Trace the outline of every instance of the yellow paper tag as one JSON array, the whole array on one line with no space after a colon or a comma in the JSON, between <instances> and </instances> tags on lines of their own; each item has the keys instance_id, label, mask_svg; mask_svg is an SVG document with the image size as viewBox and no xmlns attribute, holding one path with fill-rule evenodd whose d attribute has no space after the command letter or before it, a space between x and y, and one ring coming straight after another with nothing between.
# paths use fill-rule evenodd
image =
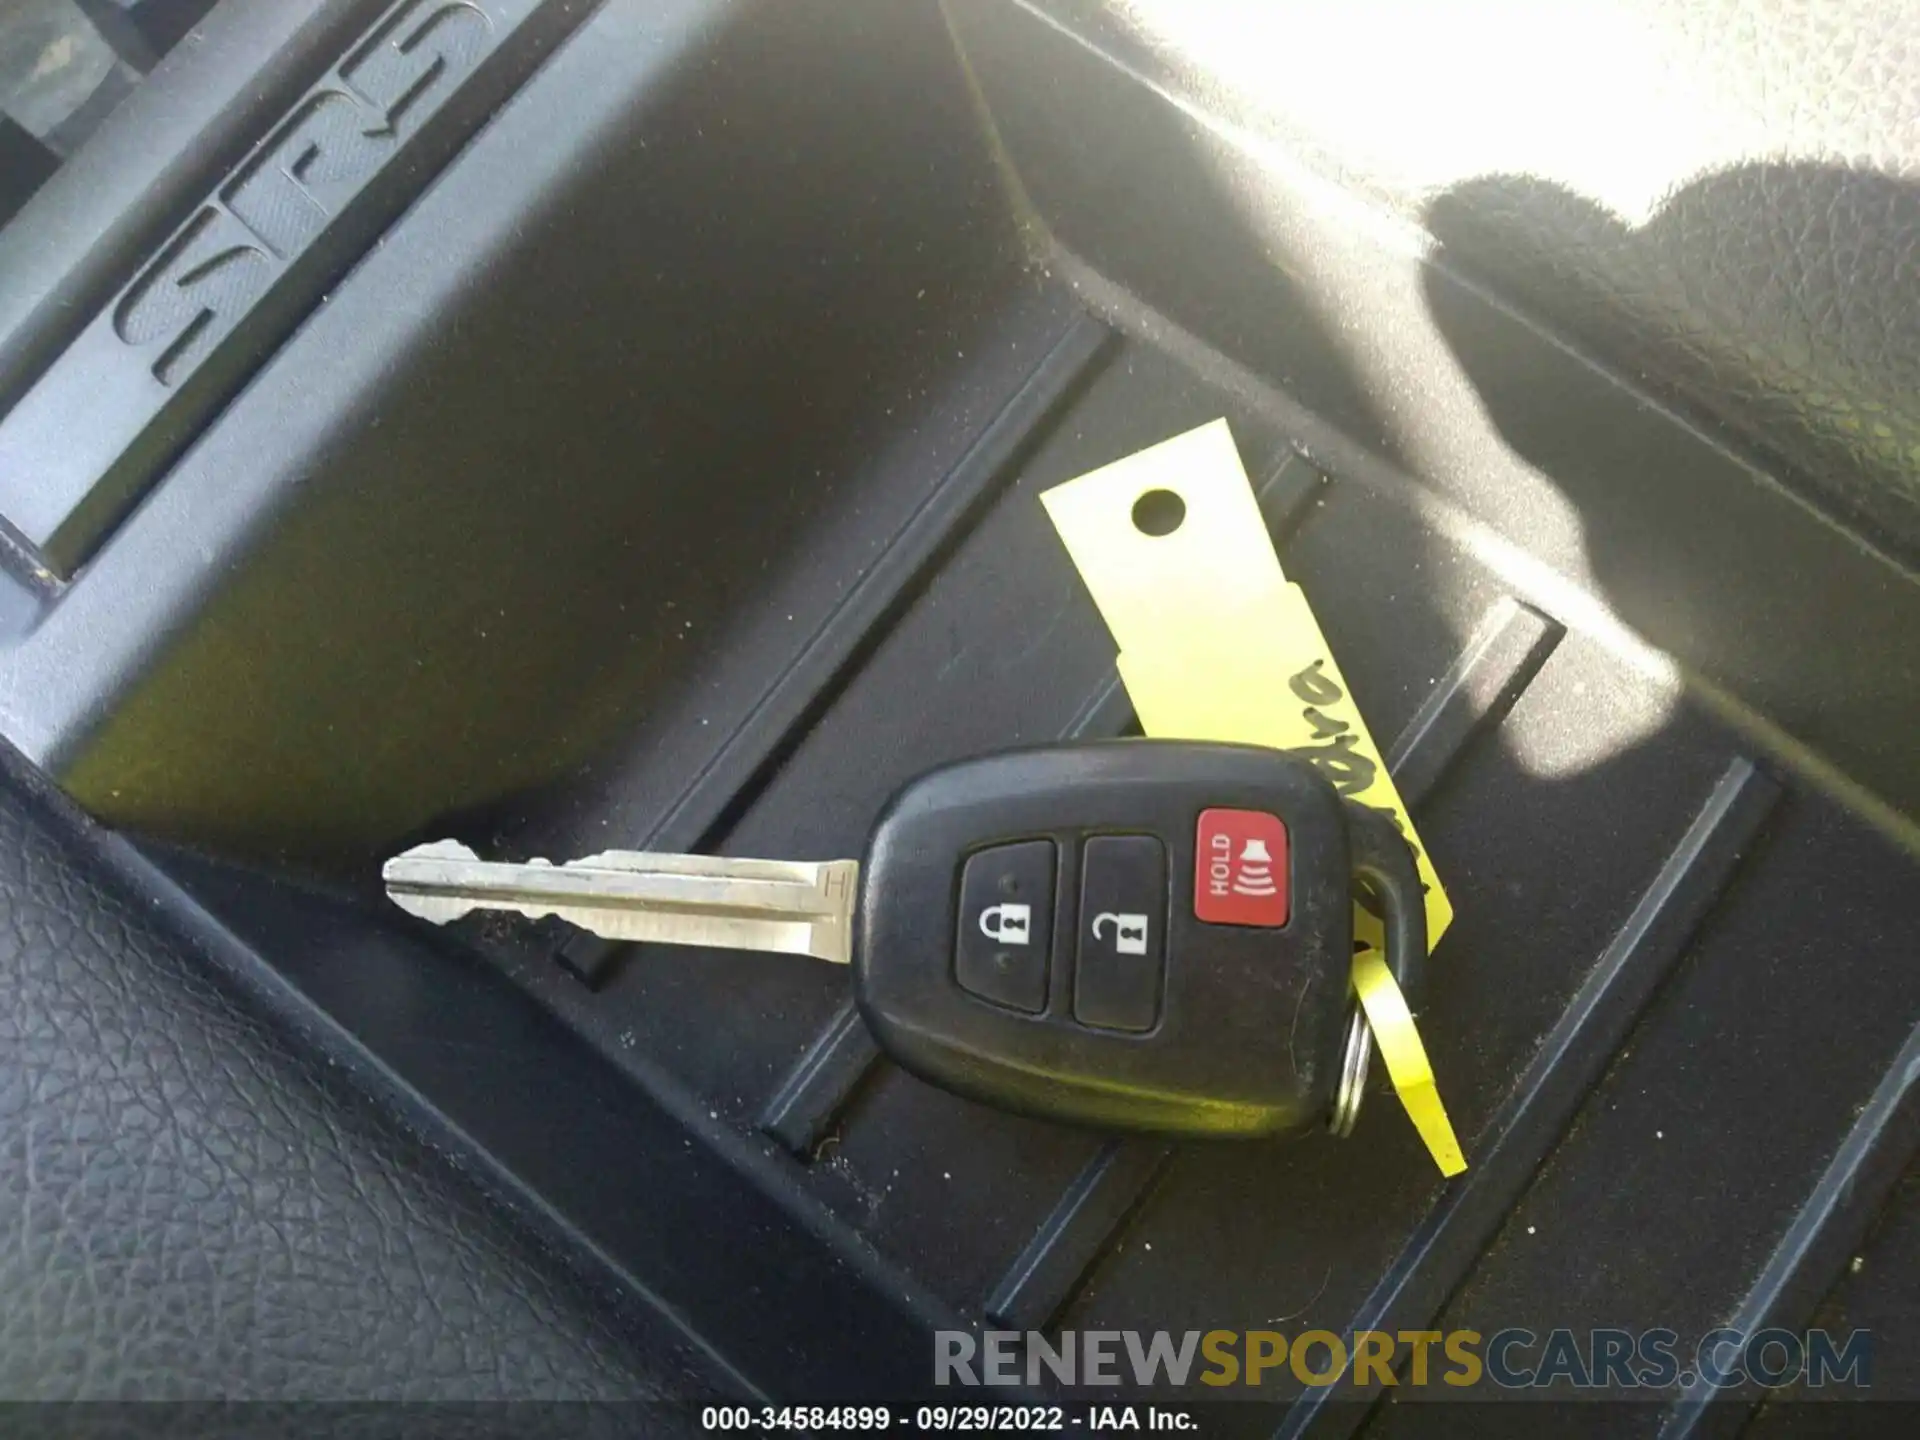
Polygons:
<instances>
[{"instance_id":1,"label":"yellow paper tag","mask_svg":"<svg viewBox=\"0 0 1920 1440\"><path fill-rule=\"evenodd\" d=\"M1423 889L1430 951L1452 922L1452 907L1380 755L1363 723L1298 585L1284 585L1282 602L1263 619L1240 626L1250 644L1221 647L1206 642L1176 654L1123 648L1118 665L1146 733L1165 738L1207 739L1270 746L1308 758L1343 796L1386 812L1412 844ZM1356 906L1356 938L1378 950L1383 936L1378 918Z\"/></svg>"},{"instance_id":2,"label":"yellow paper tag","mask_svg":"<svg viewBox=\"0 0 1920 1440\"><path fill-rule=\"evenodd\" d=\"M1345 796L1388 813L1413 846L1425 894L1430 948L1451 924L1452 907L1302 591L1285 578L1226 422L1219 420L1052 489L1040 497L1119 646L1119 671L1148 735L1264 745L1303 755ZM1463 1166L1403 998L1379 954L1382 938L1380 920L1356 906L1356 988L1367 1005L1358 959L1373 957L1372 994L1389 987L1407 1024L1393 1030L1396 1045L1411 1036L1412 1049L1388 1054L1389 1037L1374 1028L1394 1084L1425 1074L1425 1100L1400 1096L1445 1174ZM1448 1150L1435 1145L1442 1130Z\"/></svg>"},{"instance_id":3,"label":"yellow paper tag","mask_svg":"<svg viewBox=\"0 0 1920 1440\"><path fill-rule=\"evenodd\" d=\"M1404 1107L1443 1175L1453 1176L1466 1170L1465 1160L1439 1094L1426 1052L1404 997L1379 951L1365 950L1355 956L1354 985L1379 1050Z\"/></svg>"}]
</instances>

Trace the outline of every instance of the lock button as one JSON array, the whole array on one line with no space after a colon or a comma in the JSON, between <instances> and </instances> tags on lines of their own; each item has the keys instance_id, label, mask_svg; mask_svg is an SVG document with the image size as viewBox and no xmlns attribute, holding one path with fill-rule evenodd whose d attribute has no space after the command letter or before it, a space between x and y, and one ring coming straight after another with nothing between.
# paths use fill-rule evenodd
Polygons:
<instances>
[{"instance_id":1,"label":"lock button","mask_svg":"<svg viewBox=\"0 0 1920 1440\"><path fill-rule=\"evenodd\" d=\"M961 988L993 1004L1036 1015L1045 1010L1053 929L1056 847L1051 840L1036 840L994 846L969 856L962 873L954 976Z\"/></svg>"},{"instance_id":2,"label":"lock button","mask_svg":"<svg viewBox=\"0 0 1920 1440\"><path fill-rule=\"evenodd\" d=\"M1165 934L1168 913L1166 856L1162 842L1151 835L1089 837L1084 846L1075 974L1074 1015L1081 1024L1110 1031L1147 1032L1157 1024L1164 978Z\"/></svg>"}]
</instances>

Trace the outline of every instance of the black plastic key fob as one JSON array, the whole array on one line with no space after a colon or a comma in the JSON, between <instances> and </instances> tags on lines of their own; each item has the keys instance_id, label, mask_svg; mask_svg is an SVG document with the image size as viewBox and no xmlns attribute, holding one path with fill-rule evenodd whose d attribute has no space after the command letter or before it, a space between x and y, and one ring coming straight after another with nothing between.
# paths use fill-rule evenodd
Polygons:
<instances>
[{"instance_id":1,"label":"black plastic key fob","mask_svg":"<svg viewBox=\"0 0 1920 1440\"><path fill-rule=\"evenodd\" d=\"M1122 740L1001 753L939 769L909 784L885 808L863 860L854 965L859 1009L880 1043L903 1067L940 1086L1006 1109L1093 1126L1203 1136L1263 1136L1325 1122L1333 1098L1351 1000L1352 910L1358 878L1387 923L1389 968L1411 990L1426 960L1425 911L1412 853L1386 816L1342 800L1309 763L1273 749L1180 741Z\"/></svg>"}]
</instances>

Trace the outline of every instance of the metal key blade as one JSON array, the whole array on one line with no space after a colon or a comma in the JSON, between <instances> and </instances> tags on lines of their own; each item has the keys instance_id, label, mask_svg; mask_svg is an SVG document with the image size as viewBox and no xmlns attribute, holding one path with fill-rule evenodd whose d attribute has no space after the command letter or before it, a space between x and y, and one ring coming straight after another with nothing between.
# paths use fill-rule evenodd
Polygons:
<instances>
[{"instance_id":1,"label":"metal key blade","mask_svg":"<svg viewBox=\"0 0 1920 1440\"><path fill-rule=\"evenodd\" d=\"M511 911L536 919L550 914L607 939L755 950L804 955L839 964L849 964L858 861L789 862L612 850L556 866L542 859L523 864L485 862L466 846L450 839L418 846L386 861L382 874L389 897L404 910L441 925L477 909Z\"/></svg>"}]
</instances>

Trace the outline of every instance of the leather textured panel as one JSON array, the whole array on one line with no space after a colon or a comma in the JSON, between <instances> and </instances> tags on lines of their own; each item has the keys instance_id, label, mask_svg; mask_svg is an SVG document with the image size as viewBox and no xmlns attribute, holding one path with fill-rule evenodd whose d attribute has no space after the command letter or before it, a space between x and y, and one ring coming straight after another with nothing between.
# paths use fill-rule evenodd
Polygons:
<instances>
[{"instance_id":1,"label":"leather textured panel","mask_svg":"<svg viewBox=\"0 0 1920 1440\"><path fill-rule=\"evenodd\" d=\"M1920 549L1920 189L1870 173L1807 164L1746 166L1696 181L1670 198L1646 227L1629 230L1603 209L1548 183L1503 179L1470 182L1433 202L1427 223L1457 267L1575 340L1609 367L1674 402L1833 511L1911 555Z\"/></svg>"},{"instance_id":2,"label":"leather textured panel","mask_svg":"<svg viewBox=\"0 0 1920 1440\"><path fill-rule=\"evenodd\" d=\"M0 1296L0 1397L27 1399L674 1399L719 1389L708 1364L658 1317L605 1303L465 1176L213 976L210 960L99 871L61 804L0 787Z\"/></svg>"},{"instance_id":3,"label":"leather textured panel","mask_svg":"<svg viewBox=\"0 0 1920 1440\"><path fill-rule=\"evenodd\" d=\"M1345 0L1341 5L1247 5L1241 0L1025 0L1120 53L1155 79L1437 238L1448 264L1759 460L1810 498L1911 558L1920 555L1920 7L1876 0L1590 0L1559 5L1513 0Z\"/></svg>"}]
</instances>

